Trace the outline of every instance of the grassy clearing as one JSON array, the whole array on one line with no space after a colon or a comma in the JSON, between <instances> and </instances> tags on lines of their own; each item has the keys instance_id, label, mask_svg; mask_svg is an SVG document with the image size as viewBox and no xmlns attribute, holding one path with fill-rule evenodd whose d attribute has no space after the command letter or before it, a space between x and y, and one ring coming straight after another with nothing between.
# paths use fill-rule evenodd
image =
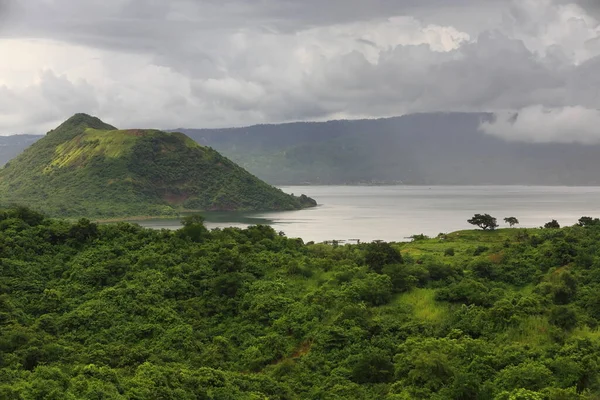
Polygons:
<instances>
[{"instance_id":1,"label":"grassy clearing","mask_svg":"<svg viewBox=\"0 0 600 400\"><path fill-rule=\"evenodd\" d=\"M523 320L523 321L520 325L508 329L505 334L506 341L519 343L537 347L538 346L547 346L552 344L552 339L550 336L550 324L545 316L531 316Z\"/></svg>"},{"instance_id":2,"label":"grassy clearing","mask_svg":"<svg viewBox=\"0 0 600 400\"><path fill-rule=\"evenodd\" d=\"M584 327L579 327L575 329L572 333L572 337L575 338L585 339L589 339L593 341L600 342L600 332L599 328L593 329L588 326L582 326Z\"/></svg>"},{"instance_id":3,"label":"grassy clearing","mask_svg":"<svg viewBox=\"0 0 600 400\"><path fill-rule=\"evenodd\" d=\"M397 305L409 306L412 310L414 317L419 320L437 323L442 322L448 314L448 307L435 301L435 289L426 289L418 288L410 291L399 296L396 302Z\"/></svg>"},{"instance_id":4,"label":"grassy clearing","mask_svg":"<svg viewBox=\"0 0 600 400\"><path fill-rule=\"evenodd\" d=\"M118 158L130 150L136 142L136 135L132 134L128 134L128 131L122 131L118 130L108 131L91 129L87 129L85 133L65 143L59 145L56 149L56 156L51 162L49 168L61 168L81 164L95 156L99 155L111 158Z\"/></svg>"},{"instance_id":5,"label":"grassy clearing","mask_svg":"<svg viewBox=\"0 0 600 400\"><path fill-rule=\"evenodd\" d=\"M468 230L455 232L447 234L443 237L426 240L419 240L400 245L400 250L403 255L412 257L416 259L427 258L433 258L445 263L456 265L463 265L473 259L477 249L486 249L480 252L481 255L488 255L493 262L497 262L502 259L501 255L506 243L515 243L519 242L518 235L526 232L530 234L534 233L537 229L499 229L494 231ZM449 249L454 249L454 256L446 256L445 253Z\"/></svg>"}]
</instances>

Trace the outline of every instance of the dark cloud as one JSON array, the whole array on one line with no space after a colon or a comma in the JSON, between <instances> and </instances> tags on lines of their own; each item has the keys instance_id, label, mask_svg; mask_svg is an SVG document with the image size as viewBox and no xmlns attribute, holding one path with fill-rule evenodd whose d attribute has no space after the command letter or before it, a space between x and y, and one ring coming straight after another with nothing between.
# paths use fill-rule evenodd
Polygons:
<instances>
[{"instance_id":1,"label":"dark cloud","mask_svg":"<svg viewBox=\"0 0 600 400\"><path fill-rule=\"evenodd\" d=\"M0 33L1 33L7 22L10 18L10 10L9 6L10 6L9 0L0 0Z\"/></svg>"},{"instance_id":2,"label":"dark cloud","mask_svg":"<svg viewBox=\"0 0 600 400\"><path fill-rule=\"evenodd\" d=\"M450 7L444 0L329 0L325 2L318 0L306 0L301 2L289 0L268 0L258 1L236 0L207 1L185 0L162 1L156 0L118 0L74 2L70 0L55 0L51 2L33 0L19 2L13 1L18 16L12 22L12 36L19 36L51 38L88 45L132 51L159 51L182 39L204 35L217 36L238 29L268 29L283 33L287 33L314 27L368 20L399 15L415 15L424 17L433 13L439 16L441 10L460 10L462 14L474 4L501 4L503 0L455 0Z\"/></svg>"},{"instance_id":3,"label":"dark cloud","mask_svg":"<svg viewBox=\"0 0 600 400\"><path fill-rule=\"evenodd\" d=\"M396 15L414 15L423 16L437 12L441 9L463 9L476 4L473 0L453 0L449 6L447 1L441 0L339 0L330 0L326 2L319 0L308 0L299 2L294 0L271 0L261 3L266 6L262 11L262 15L270 17L272 21L279 21L278 26L284 29L292 23L293 28L304 28L312 26L319 26L379 18L385 18ZM486 3L499 3L503 0L485 0L479 2L479 6Z\"/></svg>"},{"instance_id":4,"label":"dark cloud","mask_svg":"<svg viewBox=\"0 0 600 400\"><path fill-rule=\"evenodd\" d=\"M592 14L598 17L600 17L600 2L597 0L577 0L576 3L577 3L582 7Z\"/></svg>"},{"instance_id":5,"label":"dark cloud","mask_svg":"<svg viewBox=\"0 0 600 400\"><path fill-rule=\"evenodd\" d=\"M388 116L414 112L443 111L493 111L522 110L524 116L547 115L555 118L557 125L579 114L586 123L596 122L592 109L600 108L598 69L600 65L600 30L594 1L581 0L576 4L560 0L417 0L204 0L90 0L14 1L4 29L0 33L0 50L10 55L8 65L0 65L0 83L7 112L0 119L0 134L22 126L21 132L49 127L80 107L124 127L225 126L297 120ZM515 131L511 124L495 125L493 134L501 134L502 129ZM533 129L517 126L520 138Z\"/></svg>"}]
</instances>

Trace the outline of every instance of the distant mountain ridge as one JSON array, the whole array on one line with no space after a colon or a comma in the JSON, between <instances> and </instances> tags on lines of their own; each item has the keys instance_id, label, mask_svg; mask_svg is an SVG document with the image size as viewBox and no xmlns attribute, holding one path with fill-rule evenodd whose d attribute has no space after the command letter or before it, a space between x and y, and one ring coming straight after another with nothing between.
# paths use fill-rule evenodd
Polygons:
<instances>
[{"instance_id":1,"label":"distant mountain ridge","mask_svg":"<svg viewBox=\"0 0 600 400\"><path fill-rule=\"evenodd\" d=\"M200 145L182 133L135 129L120 130L88 115L78 113L36 142L0 170L0 202L6 204L13 203L30 206L53 216L113 218L126 217L175 215L179 212L203 210L293 210L316 205L314 201L305 196L297 197L286 194L260 180L214 150Z\"/></svg>"},{"instance_id":2,"label":"distant mountain ridge","mask_svg":"<svg viewBox=\"0 0 600 400\"><path fill-rule=\"evenodd\" d=\"M24 150L32 144L43 137L43 135L22 135L21 134L17 135L0 136L0 166L5 164L20 154Z\"/></svg>"},{"instance_id":3,"label":"distant mountain ridge","mask_svg":"<svg viewBox=\"0 0 600 400\"><path fill-rule=\"evenodd\" d=\"M181 129L199 143L212 146L271 184L303 184L399 183L423 185L483 185L487 184L506 185L600 185L600 145L520 143L506 141L480 131L481 122L492 120L493 113L433 113L372 120L334 121L319 123L297 123L274 125L260 125L244 128L222 129Z\"/></svg>"},{"instance_id":4,"label":"distant mountain ridge","mask_svg":"<svg viewBox=\"0 0 600 400\"><path fill-rule=\"evenodd\" d=\"M424 185L482 185L486 184L507 185L513 184L534 185L600 185L600 145L520 143L509 142L497 137L484 134L479 129L482 122L494 117L488 113L430 113L372 120L346 120L323 122L304 122L220 129L178 129L202 145L210 146L260 178L272 184L282 185L297 184L347 184L398 183Z\"/></svg>"}]
</instances>

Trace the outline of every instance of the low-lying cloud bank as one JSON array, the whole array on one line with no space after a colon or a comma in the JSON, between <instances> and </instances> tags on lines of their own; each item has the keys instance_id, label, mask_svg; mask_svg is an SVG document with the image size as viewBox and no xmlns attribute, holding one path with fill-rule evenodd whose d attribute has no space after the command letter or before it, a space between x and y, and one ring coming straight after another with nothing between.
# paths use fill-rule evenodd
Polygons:
<instances>
[{"instance_id":1,"label":"low-lying cloud bank","mask_svg":"<svg viewBox=\"0 0 600 400\"><path fill-rule=\"evenodd\" d=\"M487 121L482 123L480 128L484 133L496 136L511 141L539 143L569 143L596 144L600 143L600 110L587 108L579 106L556 108L547 108L539 105L524 108L516 112L497 113L494 121Z\"/></svg>"}]
</instances>

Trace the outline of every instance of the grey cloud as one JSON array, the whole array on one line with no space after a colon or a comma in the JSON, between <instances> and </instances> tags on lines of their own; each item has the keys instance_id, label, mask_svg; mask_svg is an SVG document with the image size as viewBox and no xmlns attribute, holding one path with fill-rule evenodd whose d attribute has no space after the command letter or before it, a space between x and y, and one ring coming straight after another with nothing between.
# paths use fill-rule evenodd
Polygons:
<instances>
[{"instance_id":1,"label":"grey cloud","mask_svg":"<svg viewBox=\"0 0 600 400\"><path fill-rule=\"evenodd\" d=\"M11 119L0 119L2 133L19 126L17 120L28 121L27 131L65 117L72 111L89 111L106 118L113 124L124 127L228 126L296 120L390 116L413 112L522 110L533 116L532 105L555 110L567 107L599 108L600 30L597 35L591 18L575 29L562 29L561 10L541 1L470 0L448 1L336 0L324 1L261 0L192 1L124 0L74 2L70 0L39 1L15 2L11 24L0 36L19 38L44 38L94 49L99 59L84 83L55 67L55 72L25 90L7 87L5 93L24 109L11 108ZM39 105L41 120L33 123L30 100ZM388 19L395 15L413 15L417 18Z\"/></svg>"},{"instance_id":2,"label":"grey cloud","mask_svg":"<svg viewBox=\"0 0 600 400\"><path fill-rule=\"evenodd\" d=\"M444 0L330 0L326 2L319 0L306 0L301 2L290 0L266 0L262 1L232 0L213 1L175 0L167 2L158 0L95 0L76 2L69 0L57 0L50 2L35 0L27 1L3 0L12 2L15 12L11 27L12 35L17 36L21 35L51 38L88 45L132 51L160 51L169 45L193 36L207 35L213 38L231 30L268 28L280 32L293 32L316 26L322 26L401 15L425 16L434 13L439 16L439 9L460 9L463 15L469 15L471 6L485 4L502 4L503 0L454 0L451 7Z\"/></svg>"},{"instance_id":3,"label":"grey cloud","mask_svg":"<svg viewBox=\"0 0 600 400\"><path fill-rule=\"evenodd\" d=\"M41 126L54 126L64 120L65 115L71 115L77 112L94 112L99 106L94 88L85 81L73 82L66 77L57 75L48 70L43 72L36 84L19 90L12 90L4 86L0 86L0 125L6 129L12 129L11 133L42 133L36 130Z\"/></svg>"},{"instance_id":4,"label":"grey cloud","mask_svg":"<svg viewBox=\"0 0 600 400\"><path fill-rule=\"evenodd\" d=\"M381 55L378 64L369 63L363 54L355 51L325 60L312 70L309 75L304 75L298 88L293 93L279 88L265 89L252 80L252 69L245 69L247 74L236 81L230 78L223 80L210 80L211 92L201 85L196 85L195 96L217 99L237 111L252 107L263 110L266 120L294 119L294 113L303 118L321 118L336 114L383 116L426 111L471 110L485 108L518 108L539 101L551 91L564 86L564 77L534 58L521 42L509 39L499 34L484 34L477 41L452 52L432 52L427 45L409 46L399 46Z\"/></svg>"},{"instance_id":5,"label":"grey cloud","mask_svg":"<svg viewBox=\"0 0 600 400\"><path fill-rule=\"evenodd\" d=\"M3 28L5 28L7 21L10 17L10 13L11 9L9 8L10 4L9 1L11 0L0 0L0 33L2 32Z\"/></svg>"},{"instance_id":6,"label":"grey cloud","mask_svg":"<svg viewBox=\"0 0 600 400\"><path fill-rule=\"evenodd\" d=\"M596 0L576 0L576 1L579 5L598 18L600 18L600 3Z\"/></svg>"}]
</instances>

